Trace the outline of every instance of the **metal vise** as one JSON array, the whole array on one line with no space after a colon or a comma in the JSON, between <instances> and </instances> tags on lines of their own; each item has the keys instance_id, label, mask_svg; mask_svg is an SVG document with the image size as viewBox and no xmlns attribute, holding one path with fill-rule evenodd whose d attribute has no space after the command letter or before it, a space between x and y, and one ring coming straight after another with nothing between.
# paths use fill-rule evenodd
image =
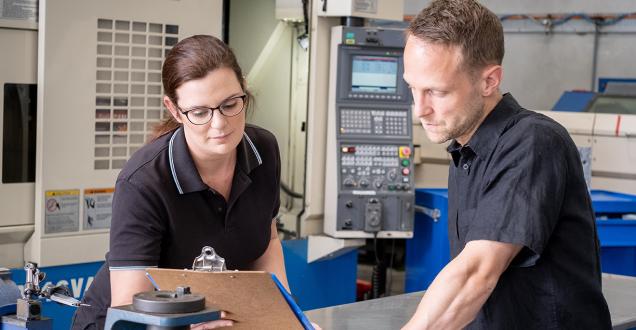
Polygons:
<instances>
[{"instance_id":1,"label":"metal vise","mask_svg":"<svg viewBox=\"0 0 636 330\"><path fill-rule=\"evenodd\" d=\"M205 322L216 320L220 318L220 310L213 308L205 308L205 296L190 293L190 287L177 287L176 291L154 291L135 294L131 305L112 307L108 309L105 325L105 330L132 329L160 329L165 330L190 329L190 325Z\"/></svg>"}]
</instances>

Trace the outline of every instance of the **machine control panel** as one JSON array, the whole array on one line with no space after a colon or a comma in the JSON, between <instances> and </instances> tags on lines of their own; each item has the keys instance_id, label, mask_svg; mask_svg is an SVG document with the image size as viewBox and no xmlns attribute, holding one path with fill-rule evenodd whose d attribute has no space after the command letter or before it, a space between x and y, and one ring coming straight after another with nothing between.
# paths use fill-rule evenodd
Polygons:
<instances>
[{"instance_id":1,"label":"machine control panel","mask_svg":"<svg viewBox=\"0 0 636 330\"><path fill-rule=\"evenodd\" d=\"M332 54L337 54L337 58L331 60L332 65L330 73L333 84L330 91L329 115L325 193L325 233L335 237L348 238L376 237L381 238L412 238L414 193L412 129L411 120L411 97L408 87L403 79L403 31L362 27L334 27L331 37L341 41L339 45L332 44ZM366 42L368 36L372 36L374 42Z\"/></svg>"},{"instance_id":2,"label":"machine control panel","mask_svg":"<svg viewBox=\"0 0 636 330\"><path fill-rule=\"evenodd\" d=\"M353 191L362 190L380 191L384 192L407 191L411 190L411 186L413 181L412 172L412 167L411 146L392 145L348 144L341 146L340 165L340 179L341 189Z\"/></svg>"},{"instance_id":3,"label":"machine control panel","mask_svg":"<svg viewBox=\"0 0 636 330\"><path fill-rule=\"evenodd\" d=\"M349 109L340 109L340 133L344 135L357 134L367 134L393 136L408 136L410 121L407 117L407 112L396 110L371 110Z\"/></svg>"}]
</instances>

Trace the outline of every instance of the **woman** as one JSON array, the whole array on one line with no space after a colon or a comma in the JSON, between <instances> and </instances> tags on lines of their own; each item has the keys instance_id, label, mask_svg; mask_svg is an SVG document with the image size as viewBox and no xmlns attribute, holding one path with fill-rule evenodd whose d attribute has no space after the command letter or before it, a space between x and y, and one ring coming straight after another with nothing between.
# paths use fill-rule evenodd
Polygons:
<instances>
[{"instance_id":1,"label":"woman","mask_svg":"<svg viewBox=\"0 0 636 330\"><path fill-rule=\"evenodd\" d=\"M153 290L145 275L144 269L150 267L173 268L190 268L195 257L199 255L203 246L211 246L224 258L228 269L268 271L276 275L288 290L281 244L278 238L274 218L279 210L280 158L277 144L273 134L261 128L245 124L245 109L251 100L241 70L233 53L226 44L212 36L197 35L181 41L167 54L162 71L165 107L170 111L171 117L156 128L153 140L134 154L121 172L117 180L114 198L109 252L104 266L97 274L83 301L92 307L82 307L75 313L73 329L103 328L107 307L130 304L135 293ZM207 328L230 325L232 321L220 320L199 326Z\"/></svg>"}]
</instances>

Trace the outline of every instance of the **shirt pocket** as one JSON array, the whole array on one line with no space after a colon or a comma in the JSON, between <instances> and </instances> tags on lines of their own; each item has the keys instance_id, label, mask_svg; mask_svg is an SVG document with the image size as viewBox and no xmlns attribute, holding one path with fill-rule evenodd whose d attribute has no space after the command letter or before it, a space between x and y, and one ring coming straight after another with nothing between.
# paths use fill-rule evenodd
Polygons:
<instances>
[{"instance_id":1,"label":"shirt pocket","mask_svg":"<svg viewBox=\"0 0 636 330\"><path fill-rule=\"evenodd\" d=\"M474 216L477 208L470 208L472 209L458 210L456 227L457 229L457 237L460 241L465 243L465 239L467 235Z\"/></svg>"}]
</instances>

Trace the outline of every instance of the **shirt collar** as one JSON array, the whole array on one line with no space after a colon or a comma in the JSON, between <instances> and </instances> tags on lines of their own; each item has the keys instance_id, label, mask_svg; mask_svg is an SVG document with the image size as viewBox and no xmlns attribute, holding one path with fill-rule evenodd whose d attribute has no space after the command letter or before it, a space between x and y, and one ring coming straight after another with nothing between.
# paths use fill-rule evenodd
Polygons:
<instances>
[{"instance_id":1,"label":"shirt collar","mask_svg":"<svg viewBox=\"0 0 636 330\"><path fill-rule=\"evenodd\" d=\"M477 156L483 156L488 155L497 144L498 139L505 130L508 125L510 119L522 109L510 93L506 93L491 112L487 116L465 146L470 148ZM455 140L448 146L447 150L453 157L454 163L458 163L459 154L458 152L464 147Z\"/></svg>"},{"instance_id":2,"label":"shirt collar","mask_svg":"<svg viewBox=\"0 0 636 330\"><path fill-rule=\"evenodd\" d=\"M172 135L169 141L168 154L169 152L169 163L172 177L179 194L182 194L210 189L202 180L197 170L187 145L184 132L181 126ZM243 138L237 147L237 168L248 174L255 168L262 164L262 159L256 147L248 135L244 131Z\"/></svg>"}]
</instances>

